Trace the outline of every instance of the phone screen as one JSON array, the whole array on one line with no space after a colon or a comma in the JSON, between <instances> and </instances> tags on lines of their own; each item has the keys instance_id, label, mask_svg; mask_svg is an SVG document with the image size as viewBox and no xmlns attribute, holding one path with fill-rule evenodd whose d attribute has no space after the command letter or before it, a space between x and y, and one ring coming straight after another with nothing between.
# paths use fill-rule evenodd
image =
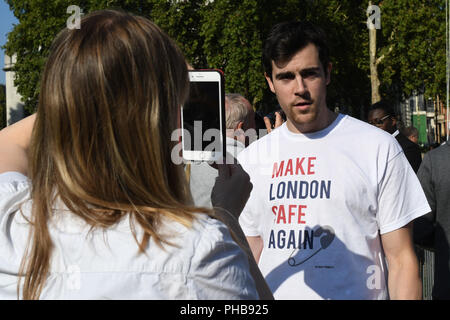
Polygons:
<instances>
[{"instance_id":1,"label":"phone screen","mask_svg":"<svg viewBox=\"0 0 450 320\"><path fill-rule=\"evenodd\" d=\"M216 81L203 81L199 82L190 82L190 92L188 100L183 107L183 125L190 135L190 139L184 139L183 143L185 151L211 151L215 145L221 141L214 141L220 138L221 121L220 112L220 83Z\"/></svg>"}]
</instances>

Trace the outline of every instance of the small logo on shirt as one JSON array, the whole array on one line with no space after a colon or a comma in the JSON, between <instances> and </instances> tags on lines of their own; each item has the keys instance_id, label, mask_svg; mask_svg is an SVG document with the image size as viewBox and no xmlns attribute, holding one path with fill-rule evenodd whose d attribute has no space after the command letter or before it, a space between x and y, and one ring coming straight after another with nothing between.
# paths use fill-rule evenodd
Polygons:
<instances>
[{"instance_id":1,"label":"small logo on shirt","mask_svg":"<svg viewBox=\"0 0 450 320\"><path fill-rule=\"evenodd\" d=\"M298 266L304 263L310 259L321 251L327 249L331 244L335 238L335 232L333 228L329 226L322 226L313 231L313 238L320 238L319 243L320 241L320 248L319 248L308 256L307 257L301 256L303 252L302 250L296 249L292 252L288 260L288 264L292 267Z\"/></svg>"}]
</instances>

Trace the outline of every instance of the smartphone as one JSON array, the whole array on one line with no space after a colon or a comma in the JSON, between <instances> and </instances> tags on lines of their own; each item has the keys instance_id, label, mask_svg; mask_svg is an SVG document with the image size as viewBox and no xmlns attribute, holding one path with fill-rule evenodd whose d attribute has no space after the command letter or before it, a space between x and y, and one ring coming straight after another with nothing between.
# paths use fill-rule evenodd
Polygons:
<instances>
[{"instance_id":1,"label":"smartphone","mask_svg":"<svg viewBox=\"0 0 450 320\"><path fill-rule=\"evenodd\" d=\"M221 161L225 154L226 141L225 118L225 105L224 80L223 73L219 70L189 70L190 90L188 101L181 108L182 140L183 149L182 152L184 160L191 161L201 161L214 162Z\"/></svg>"}]
</instances>

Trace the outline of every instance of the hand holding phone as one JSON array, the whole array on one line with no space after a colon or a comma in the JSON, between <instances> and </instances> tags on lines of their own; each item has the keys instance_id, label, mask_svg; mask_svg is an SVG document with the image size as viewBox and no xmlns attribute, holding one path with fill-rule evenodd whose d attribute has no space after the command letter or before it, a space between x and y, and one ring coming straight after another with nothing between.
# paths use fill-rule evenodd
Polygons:
<instances>
[{"instance_id":1,"label":"hand holding phone","mask_svg":"<svg viewBox=\"0 0 450 320\"><path fill-rule=\"evenodd\" d=\"M211 194L211 202L214 207L218 207L226 210L232 214L237 219L238 219L250 195L253 186L248 175L239 164L218 164L218 169L219 175L217 178Z\"/></svg>"},{"instance_id":2,"label":"hand holding phone","mask_svg":"<svg viewBox=\"0 0 450 320\"><path fill-rule=\"evenodd\" d=\"M222 73L218 70L189 70L190 88L190 92L188 100L182 108L181 116L182 132L183 158L189 161L221 161L225 153L225 108L224 79Z\"/></svg>"}]
</instances>

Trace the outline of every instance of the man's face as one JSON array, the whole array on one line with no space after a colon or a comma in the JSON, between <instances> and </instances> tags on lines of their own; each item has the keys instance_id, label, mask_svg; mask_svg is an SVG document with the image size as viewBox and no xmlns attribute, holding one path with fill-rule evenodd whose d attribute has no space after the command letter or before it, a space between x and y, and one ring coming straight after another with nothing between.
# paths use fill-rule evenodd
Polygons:
<instances>
[{"instance_id":1,"label":"man's face","mask_svg":"<svg viewBox=\"0 0 450 320\"><path fill-rule=\"evenodd\" d=\"M297 52L286 64L278 66L272 61L272 79L266 74L266 79L272 92L276 94L279 103L286 115L288 128L292 131L305 133L312 132L322 129L328 118L326 103L326 87L330 81L331 64L329 64L327 74L323 69L316 46L314 44L310 44Z\"/></svg>"},{"instance_id":2,"label":"man's face","mask_svg":"<svg viewBox=\"0 0 450 320\"><path fill-rule=\"evenodd\" d=\"M408 139L415 143L416 144L418 144L418 136L415 134L408 136Z\"/></svg>"},{"instance_id":3,"label":"man's face","mask_svg":"<svg viewBox=\"0 0 450 320\"><path fill-rule=\"evenodd\" d=\"M396 119L386 114L384 110L380 109L374 109L369 112L368 117L368 123L378 127L379 128L391 134L395 132L396 128Z\"/></svg>"},{"instance_id":4,"label":"man's face","mask_svg":"<svg viewBox=\"0 0 450 320\"><path fill-rule=\"evenodd\" d=\"M244 126L244 131L248 130L249 129L254 129L256 128L255 117L255 113L251 104L249 103L251 102L246 101L247 108L248 110L248 114L246 119L246 123Z\"/></svg>"},{"instance_id":5,"label":"man's face","mask_svg":"<svg viewBox=\"0 0 450 320\"><path fill-rule=\"evenodd\" d=\"M255 137L256 132L255 113L252 106L248 100L244 98L240 102L244 104L248 111L247 115L245 120L241 121L233 128L228 128L225 134L229 137L237 140L246 146L247 146L252 142L256 140L256 135ZM225 100L225 109L231 108L230 102L227 97Z\"/></svg>"}]
</instances>

